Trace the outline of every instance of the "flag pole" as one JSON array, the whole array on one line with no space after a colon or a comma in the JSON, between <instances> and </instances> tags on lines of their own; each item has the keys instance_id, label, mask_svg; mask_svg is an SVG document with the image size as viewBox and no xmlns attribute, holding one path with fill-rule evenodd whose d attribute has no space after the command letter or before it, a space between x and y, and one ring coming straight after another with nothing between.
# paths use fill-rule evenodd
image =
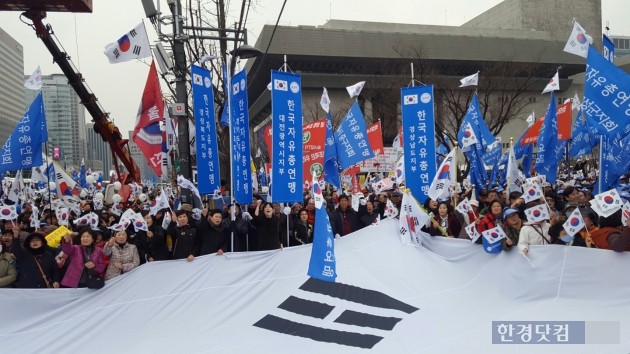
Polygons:
<instances>
[{"instance_id":1,"label":"flag pole","mask_svg":"<svg viewBox=\"0 0 630 354\"><path fill-rule=\"evenodd\" d=\"M507 180L506 178L507 183L506 187L508 198L509 199L511 180L510 171L507 171L507 167L510 165L511 155L512 155L513 143L514 138L510 136L510 141L508 155L508 161L506 167L506 172Z\"/></svg>"},{"instance_id":2,"label":"flag pole","mask_svg":"<svg viewBox=\"0 0 630 354\"><path fill-rule=\"evenodd\" d=\"M52 195L50 187L50 165L48 157L48 146L47 141L43 144L45 144L45 148L46 154L45 153L46 160L46 164L47 168L46 169L47 185L49 200L49 217L52 222Z\"/></svg>"}]
</instances>

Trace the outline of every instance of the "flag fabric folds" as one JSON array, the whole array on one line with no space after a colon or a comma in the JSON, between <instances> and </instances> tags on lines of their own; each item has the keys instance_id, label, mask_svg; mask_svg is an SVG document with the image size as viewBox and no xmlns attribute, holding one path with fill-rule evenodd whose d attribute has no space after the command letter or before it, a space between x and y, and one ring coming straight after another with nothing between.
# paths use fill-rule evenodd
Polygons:
<instances>
[{"instance_id":1,"label":"flag fabric folds","mask_svg":"<svg viewBox=\"0 0 630 354\"><path fill-rule=\"evenodd\" d=\"M477 86L478 84L478 80L479 72L476 73L471 75L470 75L461 79L460 80L460 88L464 87L473 86Z\"/></svg>"},{"instance_id":2,"label":"flag fabric folds","mask_svg":"<svg viewBox=\"0 0 630 354\"><path fill-rule=\"evenodd\" d=\"M342 171L360 162L374 157L374 153L369 144L364 116L359 107L358 102L355 102L351 107L334 134L335 143L337 147L337 151L338 161Z\"/></svg>"},{"instance_id":3,"label":"flag fabric folds","mask_svg":"<svg viewBox=\"0 0 630 354\"><path fill-rule=\"evenodd\" d=\"M150 42L149 41L144 24L142 22L125 34L116 41L106 45L104 53L111 64L125 62L130 60L146 58L151 56Z\"/></svg>"},{"instance_id":4,"label":"flag fabric folds","mask_svg":"<svg viewBox=\"0 0 630 354\"><path fill-rule=\"evenodd\" d=\"M507 187L508 193L513 191L520 192L523 181L519 172L518 167L514 153L514 148L510 147L509 151L507 167L507 177L506 177L508 185Z\"/></svg>"},{"instance_id":5,"label":"flag fabric folds","mask_svg":"<svg viewBox=\"0 0 630 354\"><path fill-rule=\"evenodd\" d=\"M559 86L559 72L556 72L556 73L550 80L544 89L543 88L542 94L549 92L556 91L558 91L560 87Z\"/></svg>"},{"instance_id":6,"label":"flag fabric folds","mask_svg":"<svg viewBox=\"0 0 630 354\"><path fill-rule=\"evenodd\" d=\"M566 52L580 56L586 58L591 44L594 42L591 36L587 34L586 30L580 26L578 22L574 21L573 25L573 29L571 34L567 41L563 50Z\"/></svg>"},{"instance_id":7,"label":"flag fabric folds","mask_svg":"<svg viewBox=\"0 0 630 354\"><path fill-rule=\"evenodd\" d=\"M346 87L346 89L351 99L352 98L358 96L359 96L365 84L365 81L361 81L353 85Z\"/></svg>"},{"instance_id":8,"label":"flag fabric folds","mask_svg":"<svg viewBox=\"0 0 630 354\"><path fill-rule=\"evenodd\" d=\"M420 207L418 203L409 191L405 191L401 203L400 218L399 216L400 235L402 243L407 244L412 243L418 246L422 245L421 238L422 233L421 229L430 219L429 215Z\"/></svg>"},{"instance_id":9,"label":"flag fabric folds","mask_svg":"<svg viewBox=\"0 0 630 354\"><path fill-rule=\"evenodd\" d=\"M554 93L552 90L550 97L550 102L547 111L540 133L538 140L538 152L536 160L536 169L540 174L544 174L547 180L552 184L556 184L557 172L557 167L558 161L555 148L558 144L558 130L556 106L556 98Z\"/></svg>"},{"instance_id":10,"label":"flag fabric folds","mask_svg":"<svg viewBox=\"0 0 630 354\"><path fill-rule=\"evenodd\" d=\"M39 65L31 75L24 83L24 87L31 90L39 90L41 89L43 84L42 79L42 75L41 70Z\"/></svg>"},{"instance_id":11,"label":"flag fabric folds","mask_svg":"<svg viewBox=\"0 0 630 354\"><path fill-rule=\"evenodd\" d=\"M133 140L138 146L146 158L148 164L158 177L162 175L162 134L160 126L160 122L164 115L164 107L162 99L162 93L159 84L155 62L156 61L152 61L137 115L135 128L133 132Z\"/></svg>"}]
</instances>

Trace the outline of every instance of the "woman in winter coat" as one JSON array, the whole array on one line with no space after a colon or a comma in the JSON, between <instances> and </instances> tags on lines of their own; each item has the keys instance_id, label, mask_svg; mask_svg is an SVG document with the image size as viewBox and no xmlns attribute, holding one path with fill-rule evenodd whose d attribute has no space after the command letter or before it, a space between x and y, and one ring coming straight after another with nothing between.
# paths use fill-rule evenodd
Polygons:
<instances>
[{"instance_id":1,"label":"woman in winter coat","mask_svg":"<svg viewBox=\"0 0 630 354\"><path fill-rule=\"evenodd\" d=\"M293 235L294 235L291 246L308 244L313 242L313 226L308 223L309 215L307 210L304 208L298 212L298 220L294 224Z\"/></svg>"},{"instance_id":2,"label":"woman in winter coat","mask_svg":"<svg viewBox=\"0 0 630 354\"><path fill-rule=\"evenodd\" d=\"M9 252L5 252L4 247L0 243L0 288L6 288L11 286L15 282L17 275L15 264L15 256Z\"/></svg>"},{"instance_id":3,"label":"woman in winter coat","mask_svg":"<svg viewBox=\"0 0 630 354\"><path fill-rule=\"evenodd\" d=\"M435 217L435 221L432 221L432 225L429 229L429 234L433 236L443 236L442 229L449 236L458 236L461 228L461 225L454 214L453 207L447 202L443 201L438 203L437 211L437 215Z\"/></svg>"},{"instance_id":4,"label":"woman in winter coat","mask_svg":"<svg viewBox=\"0 0 630 354\"><path fill-rule=\"evenodd\" d=\"M97 276L102 275L105 270L105 265L103 259L103 253L101 249L96 247L95 243L97 238L95 232L89 228L84 228L79 230L80 240L80 245L72 245L72 233L67 233L64 237L61 245L63 252L69 256L69 265L60 284L65 287L76 288L87 287L87 281L88 275Z\"/></svg>"},{"instance_id":5,"label":"woman in winter coat","mask_svg":"<svg viewBox=\"0 0 630 354\"><path fill-rule=\"evenodd\" d=\"M103 251L103 254L110 257L110 262L105 274L105 280L109 280L130 271L139 266L140 262L138 251L135 245L128 243L128 236L126 231L118 231L107 243Z\"/></svg>"},{"instance_id":6,"label":"woman in winter coat","mask_svg":"<svg viewBox=\"0 0 630 354\"><path fill-rule=\"evenodd\" d=\"M146 236L148 240L148 248L147 261L150 262L170 259L166 238L166 233L161 224L158 225L156 217L143 212L144 219L147 224L148 231L146 231Z\"/></svg>"},{"instance_id":7,"label":"woman in winter coat","mask_svg":"<svg viewBox=\"0 0 630 354\"><path fill-rule=\"evenodd\" d=\"M256 207L254 214L253 223L257 230L258 242L258 249L259 251L276 249L281 248L280 239L280 229L281 227L279 217L274 215L274 210L272 204L267 202L263 203L260 199L256 201Z\"/></svg>"},{"instance_id":8,"label":"woman in winter coat","mask_svg":"<svg viewBox=\"0 0 630 354\"><path fill-rule=\"evenodd\" d=\"M477 229L479 233L489 230L493 228L502 224L503 212L503 207L500 201L492 201L488 207L488 211L483 217L477 225Z\"/></svg>"},{"instance_id":9,"label":"woman in winter coat","mask_svg":"<svg viewBox=\"0 0 630 354\"><path fill-rule=\"evenodd\" d=\"M16 245L13 249L17 262L17 269L19 269L19 280L16 286L19 288L58 288L60 275L58 267L53 254L47 250L47 244L44 236L39 233L31 233L26 237L23 248ZM16 226L14 229L14 242L17 242L19 235L19 231Z\"/></svg>"}]
</instances>

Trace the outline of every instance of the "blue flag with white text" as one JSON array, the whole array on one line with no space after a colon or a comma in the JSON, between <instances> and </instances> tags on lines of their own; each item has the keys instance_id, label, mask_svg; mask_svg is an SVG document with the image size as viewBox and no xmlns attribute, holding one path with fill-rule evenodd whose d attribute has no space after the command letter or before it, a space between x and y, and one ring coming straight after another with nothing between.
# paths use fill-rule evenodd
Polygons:
<instances>
[{"instance_id":1,"label":"blue flag with white text","mask_svg":"<svg viewBox=\"0 0 630 354\"><path fill-rule=\"evenodd\" d=\"M45 114L44 110L42 93L40 92L18 123L2 148L0 162L0 171L13 171L42 165L42 148Z\"/></svg>"},{"instance_id":2,"label":"blue flag with white text","mask_svg":"<svg viewBox=\"0 0 630 354\"><path fill-rule=\"evenodd\" d=\"M207 69L193 64L191 67L191 84L193 100L193 108L195 120L195 140L197 155L197 172L198 176L197 183L200 195L213 194L216 190L220 188L220 169L215 119L214 95L213 90L211 72ZM224 112L228 112L227 105Z\"/></svg>"},{"instance_id":3,"label":"blue flag with white text","mask_svg":"<svg viewBox=\"0 0 630 354\"><path fill-rule=\"evenodd\" d=\"M302 94L301 75L273 70L271 74L272 88L272 150L271 193L274 202L294 202L303 200L302 190L303 186L303 172L302 159L303 155L302 122Z\"/></svg>"},{"instance_id":4,"label":"blue flag with white text","mask_svg":"<svg viewBox=\"0 0 630 354\"><path fill-rule=\"evenodd\" d=\"M355 101L337 129L334 134L335 142L337 150L338 162L342 171L357 163L374 157L374 153L369 143L367 135L367 130L364 117L357 102Z\"/></svg>"},{"instance_id":5,"label":"blue flag with white text","mask_svg":"<svg viewBox=\"0 0 630 354\"><path fill-rule=\"evenodd\" d=\"M603 34L602 41L602 53L604 57L604 58L612 63L614 63L614 58L615 48L614 44L606 34Z\"/></svg>"},{"instance_id":6,"label":"blue flag with white text","mask_svg":"<svg viewBox=\"0 0 630 354\"><path fill-rule=\"evenodd\" d=\"M401 106L403 135L404 169L407 182L406 186L411 190L411 194L422 204L429 198L429 189L437 173L435 145L435 125L434 106L435 102L433 89L433 85L422 85L424 86L407 87L401 88Z\"/></svg>"},{"instance_id":7,"label":"blue flag with white text","mask_svg":"<svg viewBox=\"0 0 630 354\"><path fill-rule=\"evenodd\" d=\"M601 153L602 155L599 178L601 179L601 191L599 188L599 179L594 187L594 194L598 194L615 187L619 185L619 179L621 175L626 173L630 167L630 159L627 157L630 156L630 135L623 138L618 133L613 136L605 136L602 140Z\"/></svg>"},{"instance_id":8,"label":"blue flag with white text","mask_svg":"<svg viewBox=\"0 0 630 354\"><path fill-rule=\"evenodd\" d=\"M585 74L584 93L584 100L582 104L582 110L588 125L594 127L601 135L613 136L617 133L626 135L630 128L630 82L630 75L607 60L591 45L588 51L587 65Z\"/></svg>"},{"instance_id":9,"label":"blue flag with white text","mask_svg":"<svg viewBox=\"0 0 630 354\"><path fill-rule=\"evenodd\" d=\"M313 242L308 271L309 276L325 281L334 282L337 276L336 269L336 262L334 248L334 237L328 214L324 205L315 209L315 222L313 236Z\"/></svg>"},{"instance_id":10,"label":"blue flag with white text","mask_svg":"<svg viewBox=\"0 0 630 354\"><path fill-rule=\"evenodd\" d=\"M253 194L250 145L248 97L247 92L247 72L243 70L233 76L230 89L231 99L231 109L230 126L232 141L232 153L231 160L233 193L235 202L242 204L250 204L253 200Z\"/></svg>"},{"instance_id":11,"label":"blue flag with white text","mask_svg":"<svg viewBox=\"0 0 630 354\"><path fill-rule=\"evenodd\" d=\"M591 153L592 149L598 144L597 131L587 125L579 111L578 115L572 129L571 139L571 143L569 151L569 157L576 158Z\"/></svg>"},{"instance_id":12,"label":"blue flag with white text","mask_svg":"<svg viewBox=\"0 0 630 354\"><path fill-rule=\"evenodd\" d=\"M556 183L557 175L557 170L558 160L556 150L558 143L558 126L556 108L556 97L554 92L552 91L550 95L550 101L540 132L538 140L538 152L535 166L538 173L546 175L546 180L553 185Z\"/></svg>"}]
</instances>

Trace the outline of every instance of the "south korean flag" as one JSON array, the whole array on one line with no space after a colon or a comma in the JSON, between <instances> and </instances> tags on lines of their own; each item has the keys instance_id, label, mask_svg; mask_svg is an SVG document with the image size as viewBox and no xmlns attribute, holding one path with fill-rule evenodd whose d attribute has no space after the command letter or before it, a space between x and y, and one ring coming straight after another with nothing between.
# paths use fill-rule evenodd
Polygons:
<instances>
[{"instance_id":1,"label":"south korean flag","mask_svg":"<svg viewBox=\"0 0 630 354\"><path fill-rule=\"evenodd\" d=\"M471 124L467 122L464 129L464 133L462 141L463 147L462 145L462 149L467 150L471 146L478 143L479 142L475 134Z\"/></svg>"},{"instance_id":2,"label":"south korean flag","mask_svg":"<svg viewBox=\"0 0 630 354\"><path fill-rule=\"evenodd\" d=\"M405 95L403 99L403 104L406 105L417 104L418 102L418 95L416 94L412 94L410 95Z\"/></svg>"},{"instance_id":3,"label":"south korean flag","mask_svg":"<svg viewBox=\"0 0 630 354\"><path fill-rule=\"evenodd\" d=\"M526 183L522 186L523 191L522 198L524 199L525 203L529 203L530 201L534 201L538 200L543 197L543 193L541 189L538 184L539 183L528 183L530 182Z\"/></svg>"},{"instance_id":4,"label":"south korean flag","mask_svg":"<svg viewBox=\"0 0 630 354\"><path fill-rule=\"evenodd\" d=\"M563 225L563 227L570 236L572 237L583 228L584 228L585 224L581 214L577 207L568 217L566 221Z\"/></svg>"},{"instance_id":5,"label":"south korean flag","mask_svg":"<svg viewBox=\"0 0 630 354\"><path fill-rule=\"evenodd\" d=\"M530 223L533 223L550 219L549 211L547 206L544 204L542 204L526 209L525 212L527 219Z\"/></svg>"},{"instance_id":6,"label":"south korean flag","mask_svg":"<svg viewBox=\"0 0 630 354\"><path fill-rule=\"evenodd\" d=\"M615 188L610 190L599 194L597 194L594 198L599 206L604 212L615 211L621 208L623 204L623 202Z\"/></svg>"}]
</instances>

